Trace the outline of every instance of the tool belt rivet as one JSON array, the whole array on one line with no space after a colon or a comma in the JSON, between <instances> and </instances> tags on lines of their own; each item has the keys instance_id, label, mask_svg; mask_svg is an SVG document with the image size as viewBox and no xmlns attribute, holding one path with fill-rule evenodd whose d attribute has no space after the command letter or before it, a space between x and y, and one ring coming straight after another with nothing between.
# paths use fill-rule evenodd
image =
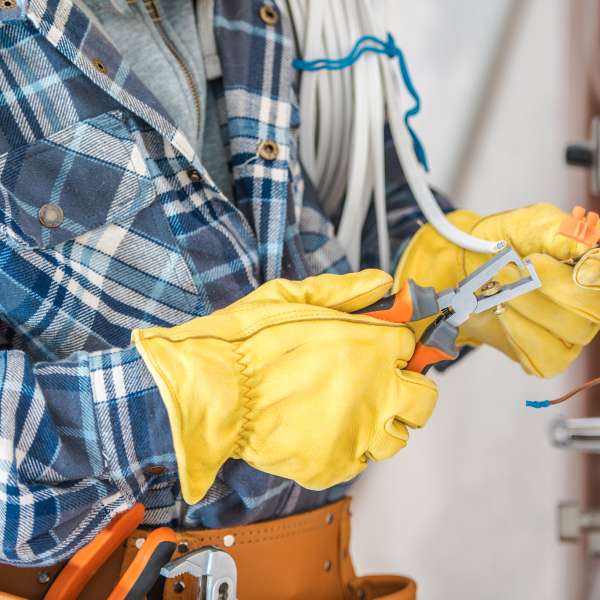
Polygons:
<instances>
[{"instance_id":1,"label":"tool belt rivet","mask_svg":"<svg viewBox=\"0 0 600 600\"><path fill-rule=\"evenodd\" d=\"M51 578L48 572L44 571L40 571L42 572L38 573L37 578L38 583L43 584L47 584L50 580Z\"/></svg>"}]
</instances>

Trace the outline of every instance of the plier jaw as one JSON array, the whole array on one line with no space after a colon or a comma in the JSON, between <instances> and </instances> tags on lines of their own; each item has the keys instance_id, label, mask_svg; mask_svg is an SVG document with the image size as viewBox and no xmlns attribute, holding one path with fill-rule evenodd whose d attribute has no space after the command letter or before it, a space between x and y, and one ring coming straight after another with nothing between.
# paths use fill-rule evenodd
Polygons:
<instances>
[{"instance_id":1,"label":"plier jaw","mask_svg":"<svg viewBox=\"0 0 600 600\"><path fill-rule=\"evenodd\" d=\"M459 352L455 345L459 326L465 322L472 314L481 313L540 287L541 283L533 265L530 260L523 260L511 247L506 247L460 282L456 288L451 288L438 293L431 287L422 287L409 279L397 294L383 299L360 311L378 319L400 323L410 322L437 315L439 315L427 328L418 342L413 355L406 368L410 370L425 373L432 364L457 358ZM493 278L505 267L511 263L516 265L520 273L528 273L512 283L502 285Z\"/></svg>"},{"instance_id":2,"label":"plier jaw","mask_svg":"<svg viewBox=\"0 0 600 600\"><path fill-rule=\"evenodd\" d=\"M438 296L439 309L448 313L446 318L449 323L457 327L466 321L471 315L483 312L540 287L541 283L533 265L530 260L523 260L511 247L506 247L460 282L457 288L443 291ZM527 271L526 275L514 282L502 285L493 278L505 267L512 263L517 267L520 273Z\"/></svg>"}]
</instances>

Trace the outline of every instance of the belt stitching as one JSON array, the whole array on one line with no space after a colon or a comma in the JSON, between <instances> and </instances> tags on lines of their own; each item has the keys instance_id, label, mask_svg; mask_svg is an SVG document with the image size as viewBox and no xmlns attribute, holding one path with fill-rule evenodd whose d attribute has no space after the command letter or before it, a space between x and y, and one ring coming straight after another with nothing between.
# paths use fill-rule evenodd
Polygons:
<instances>
[{"instance_id":1,"label":"belt stitching","mask_svg":"<svg viewBox=\"0 0 600 600\"><path fill-rule=\"evenodd\" d=\"M242 530L235 533L236 539L236 544L259 542L285 538L325 528L330 526L326 524L318 523L311 524L305 521L297 524L290 524L272 525L252 531L246 531ZM201 530L207 533L202 533L192 530L188 532L184 531L176 531L178 539L188 537L190 541L207 542L211 540L222 540L223 536L227 534L227 529L223 527L223 534L218 534L210 533L211 529ZM266 534L273 534L258 540L253 538ZM128 546L135 545L135 539L128 540ZM235 526L230 531L235 532Z\"/></svg>"}]
</instances>

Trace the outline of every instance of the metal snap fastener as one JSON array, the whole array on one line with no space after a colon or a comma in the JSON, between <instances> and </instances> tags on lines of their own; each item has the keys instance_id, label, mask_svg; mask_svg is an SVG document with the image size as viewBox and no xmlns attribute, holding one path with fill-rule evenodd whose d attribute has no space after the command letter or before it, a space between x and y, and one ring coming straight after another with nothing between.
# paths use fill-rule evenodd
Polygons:
<instances>
[{"instance_id":1,"label":"metal snap fastener","mask_svg":"<svg viewBox=\"0 0 600 600\"><path fill-rule=\"evenodd\" d=\"M177 552L184 554L188 552L189 550L189 545L187 541L183 541L178 544L177 548Z\"/></svg>"},{"instance_id":2,"label":"metal snap fastener","mask_svg":"<svg viewBox=\"0 0 600 600\"><path fill-rule=\"evenodd\" d=\"M279 19L279 14L275 7L269 4L264 4L260 7L259 14L262 21L267 25L273 26L278 23Z\"/></svg>"},{"instance_id":3,"label":"metal snap fastener","mask_svg":"<svg viewBox=\"0 0 600 600\"><path fill-rule=\"evenodd\" d=\"M139 550L141 549L145 542L145 538L141 537L140 537L135 540L135 547Z\"/></svg>"},{"instance_id":4,"label":"metal snap fastener","mask_svg":"<svg viewBox=\"0 0 600 600\"><path fill-rule=\"evenodd\" d=\"M47 584L50 580L51 578L49 573L45 571L42 571L38 573L37 578L38 583L43 584Z\"/></svg>"},{"instance_id":5,"label":"metal snap fastener","mask_svg":"<svg viewBox=\"0 0 600 600\"><path fill-rule=\"evenodd\" d=\"M228 534L223 537L223 543L225 547L230 547L234 545L235 543L235 536L231 534Z\"/></svg>"},{"instance_id":6,"label":"metal snap fastener","mask_svg":"<svg viewBox=\"0 0 600 600\"><path fill-rule=\"evenodd\" d=\"M324 563L324 570L328 572L331 570L332 566L332 561L330 560L326 560Z\"/></svg>"},{"instance_id":7,"label":"metal snap fastener","mask_svg":"<svg viewBox=\"0 0 600 600\"><path fill-rule=\"evenodd\" d=\"M185 590L185 583L182 581L176 581L173 586L173 591L176 593L183 593Z\"/></svg>"},{"instance_id":8,"label":"metal snap fastener","mask_svg":"<svg viewBox=\"0 0 600 600\"><path fill-rule=\"evenodd\" d=\"M11 10L16 8L16 0L2 0L0 3L0 10Z\"/></svg>"},{"instance_id":9,"label":"metal snap fastener","mask_svg":"<svg viewBox=\"0 0 600 600\"><path fill-rule=\"evenodd\" d=\"M58 204L46 203L40 207L38 215L40 223L44 226L50 228L57 228L64 222L64 214L62 209Z\"/></svg>"},{"instance_id":10,"label":"metal snap fastener","mask_svg":"<svg viewBox=\"0 0 600 600\"><path fill-rule=\"evenodd\" d=\"M279 146L275 141L271 140L262 140L258 146L258 152L261 157L265 160L271 161L276 159L279 153Z\"/></svg>"},{"instance_id":11,"label":"metal snap fastener","mask_svg":"<svg viewBox=\"0 0 600 600\"><path fill-rule=\"evenodd\" d=\"M325 520L327 524L332 524L334 520L334 515L331 513L327 513Z\"/></svg>"},{"instance_id":12,"label":"metal snap fastener","mask_svg":"<svg viewBox=\"0 0 600 600\"><path fill-rule=\"evenodd\" d=\"M165 472L166 470L167 469L163 466L159 465L149 465L149 466L143 469L143 473L147 475L159 475Z\"/></svg>"},{"instance_id":13,"label":"metal snap fastener","mask_svg":"<svg viewBox=\"0 0 600 600\"><path fill-rule=\"evenodd\" d=\"M92 62L94 66L99 72L103 74L107 74L108 70L105 64L102 60L98 58L93 58Z\"/></svg>"},{"instance_id":14,"label":"metal snap fastener","mask_svg":"<svg viewBox=\"0 0 600 600\"><path fill-rule=\"evenodd\" d=\"M188 175L192 182L199 182L202 180L202 176L198 170L194 169L190 169L188 172Z\"/></svg>"}]
</instances>

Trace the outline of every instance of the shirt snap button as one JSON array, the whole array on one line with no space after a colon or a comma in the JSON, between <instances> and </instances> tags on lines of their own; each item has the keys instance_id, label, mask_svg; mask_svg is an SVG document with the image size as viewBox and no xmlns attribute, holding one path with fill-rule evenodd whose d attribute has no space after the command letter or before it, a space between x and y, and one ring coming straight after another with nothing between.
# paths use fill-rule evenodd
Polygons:
<instances>
[{"instance_id":1,"label":"shirt snap button","mask_svg":"<svg viewBox=\"0 0 600 600\"><path fill-rule=\"evenodd\" d=\"M260 7L259 14L262 21L267 25L271 26L277 24L279 20L279 14L275 7L269 4L264 4Z\"/></svg>"},{"instance_id":2,"label":"shirt snap button","mask_svg":"<svg viewBox=\"0 0 600 600\"><path fill-rule=\"evenodd\" d=\"M16 0L1 0L0 3L0 10L11 10L16 8Z\"/></svg>"},{"instance_id":3,"label":"shirt snap button","mask_svg":"<svg viewBox=\"0 0 600 600\"><path fill-rule=\"evenodd\" d=\"M164 466L156 465L151 465L143 469L144 474L149 475L159 475L165 472L166 468Z\"/></svg>"},{"instance_id":4,"label":"shirt snap button","mask_svg":"<svg viewBox=\"0 0 600 600\"><path fill-rule=\"evenodd\" d=\"M108 70L105 64L102 60L98 58L93 58L92 62L94 66L99 72L103 74L107 74Z\"/></svg>"},{"instance_id":5,"label":"shirt snap button","mask_svg":"<svg viewBox=\"0 0 600 600\"><path fill-rule=\"evenodd\" d=\"M64 214L62 209L58 204L46 203L40 207L38 217L39 215L39 220L42 225L49 228L57 228L64 222Z\"/></svg>"},{"instance_id":6,"label":"shirt snap button","mask_svg":"<svg viewBox=\"0 0 600 600\"><path fill-rule=\"evenodd\" d=\"M202 176L198 170L194 169L190 169L188 172L189 179L193 182L199 182L202 180Z\"/></svg>"},{"instance_id":7,"label":"shirt snap button","mask_svg":"<svg viewBox=\"0 0 600 600\"><path fill-rule=\"evenodd\" d=\"M264 140L260 142L258 148L258 152L261 157L265 160L271 161L276 159L279 153L279 146L275 141L271 140Z\"/></svg>"}]
</instances>

